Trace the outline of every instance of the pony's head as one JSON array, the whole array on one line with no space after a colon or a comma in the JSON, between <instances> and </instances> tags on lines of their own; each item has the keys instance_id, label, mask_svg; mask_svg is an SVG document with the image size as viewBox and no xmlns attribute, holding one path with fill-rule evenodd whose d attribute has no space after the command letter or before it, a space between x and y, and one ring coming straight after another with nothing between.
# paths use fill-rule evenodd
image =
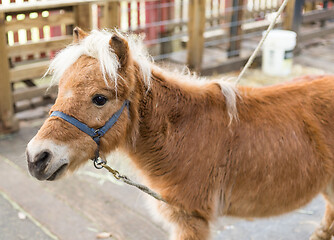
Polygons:
<instances>
[{"instance_id":1,"label":"pony's head","mask_svg":"<svg viewBox=\"0 0 334 240\"><path fill-rule=\"evenodd\" d=\"M108 121L124 104L127 99L130 103L130 108L122 111L117 121L112 127L100 140L100 154L105 155L126 141L126 136L131 131L132 117L129 113L133 107L131 103L135 96L136 83L140 75L145 88L149 88L150 72L150 63L145 52L142 50L141 43L132 36L125 36L118 32L93 31L89 34L78 28L74 28L74 42L63 50L59 52L50 65L48 72L53 74L52 83L59 83L58 97L50 112L60 112L83 123L90 128L98 129L105 125ZM97 145L93 138L72 124L57 116L51 116L45 122L37 134L28 144L26 153L30 174L40 180L55 180L69 170L73 170L88 160L93 158L97 149Z\"/></svg>"}]
</instances>

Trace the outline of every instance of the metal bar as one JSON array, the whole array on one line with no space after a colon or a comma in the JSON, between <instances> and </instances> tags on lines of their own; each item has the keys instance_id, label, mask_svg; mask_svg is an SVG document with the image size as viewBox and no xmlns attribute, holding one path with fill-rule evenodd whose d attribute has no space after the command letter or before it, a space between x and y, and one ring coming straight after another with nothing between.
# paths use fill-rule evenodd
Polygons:
<instances>
[{"instance_id":1,"label":"metal bar","mask_svg":"<svg viewBox=\"0 0 334 240\"><path fill-rule=\"evenodd\" d=\"M323 8L325 11L328 7L329 0L328 2L328 0L324 0L323 3ZM322 27L325 27L326 21L324 20L323 19L320 23L321 28Z\"/></svg>"},{"instance_id":2,"label":"metal bar","mask_svg":"<svg viewBox=\"0 0 334 240\"><path fill-rule=\"evenodd\" d=\"M293 20L291 30L296 32L298 35L300 27L302 23L303 18L302 16L303 8L305 1L306 0L296 0L295 3L293 18Z\"/></svg>"},{"instance_id":3,"label":"metal bar","mask_svg":"<svg viewBox=\"0 0 334 240\"><path fill-rule=\"evenodd\" d=\"M238 23L238 22L242 21L243 15L243 11L241 10L236 10L238 11L234 11L232 15L232 22L237 22L237 24L236 26L231 26L230 29L230 37L232 38L234 37L242 34L241 24ZM241 41L231 41L230 43L228 55L229 58L232 57L238 56L238 52L235 50L239 50L241 47ZM243 6L243 0L233 0L233 7L242 6Z\"/></svg>"}]
</instances>

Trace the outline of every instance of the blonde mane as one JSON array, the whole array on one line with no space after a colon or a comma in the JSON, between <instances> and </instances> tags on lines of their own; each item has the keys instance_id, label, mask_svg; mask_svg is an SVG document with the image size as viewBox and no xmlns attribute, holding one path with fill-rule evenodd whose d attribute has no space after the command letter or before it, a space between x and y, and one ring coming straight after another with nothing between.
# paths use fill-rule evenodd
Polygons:
<instances>
[{"instance_id":1,"label":"blonde mane","mask_svg":"<svg viewBox=\"0 0 334 240\"><path fill-rule=\"evenodd\" d=\"M114 51L109 45L109 41L115 32L127 40L132 57L137 63L141 71L142 76L147 88L150 89L151 74L152 66L153 68L152 60L143 44L142 37L134 34L126 35L121 33L116 30L112 31L104 30L92 30L89 35L77 43L72 43L64 49L60 51L52 61L47 71L44 76L48 74L52 74L51 85L54 85L58 83L60 78L69 67L77 61L80 56L84 55L92 57L98 60L100 64L100 68L107 86L112 82L113 82L117 91L117 87L118 71L120 67L121 67L117 56ZM226 100L226 104L229 116L231 120L238 118L237 115L236 99L238 95L235 84L222 80L215 81L221 88L222 93ZM208 81L204 78L191 74L189 70L177 73L173 72L177 77L175 78L184 81L188 81L192 84L206 84Z\"/></svg>"},{"instance_id":2,"label":"blonde mane","mask_svg":"<svg viewBox=\"0 0 334 240\"><path fill-rule=\"evenodd\" d=\"M184 84L190 85L204 86L210 83L216 83L220 88L223 95L225 99L226 108L230 119L230 124L234 120L238 120L237 102L237 98L242 98L239 94L235 79L236 78L220 78L212 80L205 77L196 75L196 73L191 72L188 67L184 67L182 70L176 69L173 71L169 71L157 66L152 66L152 69L162 72L166 74L176 80Z\"/></svg>"},{"instance_id":3,"label":"blonde mane","mask_svg":"<svg viewBox=\"0 0 334 240\"><path fill-rule=\"evenodd\" d=\"M118 58L113 49L109 46L109 41L115 32L104 30L94 30L86 37L77 43L72 43L64 49L60 51L52 61L47 71L44 76L48 74L52 74L51 86L58 83L60 78L69 67L77 61L80 56L84 55L92 57L98 60L100 64L100 68L104 77L104 81L108 87L111 80L117 88L118 69L120 68L120 64ZM150 86L151 70L151 60L144 46L140 36L136 35L125 35L119 32L116 33L125 38L128 42L131 54L133 58L137 63L141 71L145 83L148 88Z\"/></svg>"}]
</instances>

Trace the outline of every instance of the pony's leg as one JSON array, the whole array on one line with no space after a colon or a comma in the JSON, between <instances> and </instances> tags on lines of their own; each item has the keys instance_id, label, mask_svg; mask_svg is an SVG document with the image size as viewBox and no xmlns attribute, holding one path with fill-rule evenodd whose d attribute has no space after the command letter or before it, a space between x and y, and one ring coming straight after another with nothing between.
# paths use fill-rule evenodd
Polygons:
<instances>
[{"instance_id":1,"label":"pony's leg","mask_svg":"<svg viewBox=\"0 0 334 240\"><path fill-rule=\"evenodd\" d=\"M326 209L325 214L322 221L320 225L315 231L310 238L310 240L331 240L333 235L334 235L334 180L332 180L330 184L327 186L325 191L323 194L325 198L326 202Z\"/></svg>"},{"instance_id":2,"label":"pony's leg","mask_svg":"<svg viewBox=\"0 0 334 240\"><path fill-rule=\"evenodd\" d=\"M157 211L162 218L156 220L164 220L165 225L171 232L170 240L206 240L210 239L210 225L209 220L199 214L192 213L188 213L182 209L160 202L154 201ZM153 216L157 216L155 213Z\"/></svg>"},{"instance_id":3,"label":"pony's leg","mask_svg":"<svg viewBox=\"0 0 334 240\"><path fill-rule=\"evenodd\" d=\"M326 209L324 217L320 225L311 236L310 239L311 240L331 240L334 233L334 211L333 206L331 203L327 202L326 207Z\"/></svg>"},{"instance_id":4,"label":"pony's leg","mask_svg":"<svg viewBox=\"0 0 334 240\"><path fill-rule=\"evenodd\" d=\"M172 231L171 240L208 240L210 237L210 228L209 223L207 220L200 217L195 216L191 216L187 214L183 213L175 213L173 217L173 222L174 228L173 226Z\"/></svg>"}]
</instances>

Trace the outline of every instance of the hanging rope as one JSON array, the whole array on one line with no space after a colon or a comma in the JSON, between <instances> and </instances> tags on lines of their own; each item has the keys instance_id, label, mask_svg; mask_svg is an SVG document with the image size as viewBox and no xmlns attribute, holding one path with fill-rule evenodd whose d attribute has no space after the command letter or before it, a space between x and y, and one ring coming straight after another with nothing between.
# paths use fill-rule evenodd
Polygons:
<instances>
[{"instance_id":1,"label":"hanging rope","mask_svg":"<svg viewBox=\"0 0 334 240\"><path fill-rule=\"evenodd\" d=\"M275 25L279 16L280 16L283 11L289 0L284 0L284 1L277 12L275 17L268 27L266 32L262 37L262 38L254 51L248 60L246 64L238 76L236 80L236 84L238 84L240 81L245 72L250 66L253 62L255 58L263 44L269 33L273 28Z\"/></svg>"}]
</instances>

